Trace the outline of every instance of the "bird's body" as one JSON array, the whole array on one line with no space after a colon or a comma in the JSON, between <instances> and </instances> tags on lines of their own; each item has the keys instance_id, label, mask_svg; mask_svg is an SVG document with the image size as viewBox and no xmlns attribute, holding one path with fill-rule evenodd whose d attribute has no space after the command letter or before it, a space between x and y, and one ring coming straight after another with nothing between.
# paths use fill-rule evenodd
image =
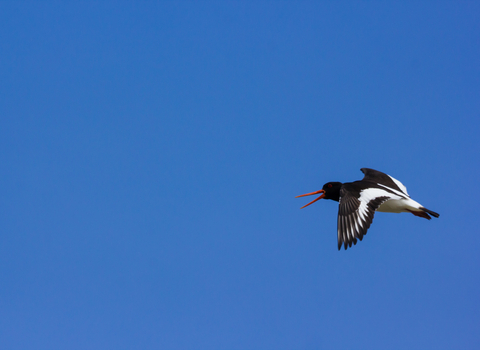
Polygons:
<instances>
[{"instance_id":1,"label":"bird's body","mask_svg":"<svg viewBox=\"0 0 480 350\"><path fill-rule=\"evenodd\" d=\"M410 212L415 215L430 220L430 216L439 217L439 214L427 209L417 202L410 198L405 187L401 182L386 174L372 169L362 168L361 170L365 175L362 180L349 183L331 182L325 184L322 190L296 197L299 197L322 193L320 197L301 208L303 208L322 198L339 201L338 224L337 234L339 250L343 244L345 249L357 243L357 239L362 240L371 224L375 211L397 213L406 212Z\"/></svg>"}]
</instances>

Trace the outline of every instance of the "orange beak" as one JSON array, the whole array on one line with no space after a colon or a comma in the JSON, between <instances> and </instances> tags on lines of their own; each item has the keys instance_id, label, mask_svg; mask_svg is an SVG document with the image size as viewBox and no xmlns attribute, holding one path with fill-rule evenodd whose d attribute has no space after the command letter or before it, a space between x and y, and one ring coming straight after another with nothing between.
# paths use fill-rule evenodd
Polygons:
<instances>
[{"instance_id":1,"label":"orange beak","mask_svg":"<svg viewBox=\"0 0 480 350\"><path fill-rule=\"evenodd\" d=\"M318 191L301 195L294 197L297 198L307 196L314 195L322 193L323 194L309 203L300 208L301 209L302 209L325 197L325 192L324 190L320 190Z\"/></svg>"}]
</instances>

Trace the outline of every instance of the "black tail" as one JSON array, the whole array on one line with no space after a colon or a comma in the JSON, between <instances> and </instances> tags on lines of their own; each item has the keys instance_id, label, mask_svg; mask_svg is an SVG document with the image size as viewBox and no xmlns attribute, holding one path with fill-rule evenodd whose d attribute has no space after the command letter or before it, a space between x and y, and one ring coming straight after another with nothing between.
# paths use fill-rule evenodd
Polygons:
<instances>
[{"instance_id":1,"label":"black tail","mask_svg":"<svg viewBox=\"0 0 480 350\"><path fill-rule=\"evenodd\" d=\"M437 218L439 217L439 214L423 207L420 207L420 209L429 214Z\"/></svg>"}]
</instances>

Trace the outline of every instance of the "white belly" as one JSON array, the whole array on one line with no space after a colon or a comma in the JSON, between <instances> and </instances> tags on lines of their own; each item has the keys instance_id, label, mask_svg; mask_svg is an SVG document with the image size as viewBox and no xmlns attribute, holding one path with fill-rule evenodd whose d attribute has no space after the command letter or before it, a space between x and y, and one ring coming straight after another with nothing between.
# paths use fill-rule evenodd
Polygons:
<instances>
[{"instance_id":1,"label":"white belly","mask_svg":"<svg viewBox=\"0 0 480 350\"><path fill-rule=\"evenodd\" d=\"M407 212L408 210L415 211L421 211L419 208L422 206L417 202L411 199L405 199L391 199L387 201L380 205L377 211L382 212L387 212L396 213Z\"/></svg>"}]
</instances>

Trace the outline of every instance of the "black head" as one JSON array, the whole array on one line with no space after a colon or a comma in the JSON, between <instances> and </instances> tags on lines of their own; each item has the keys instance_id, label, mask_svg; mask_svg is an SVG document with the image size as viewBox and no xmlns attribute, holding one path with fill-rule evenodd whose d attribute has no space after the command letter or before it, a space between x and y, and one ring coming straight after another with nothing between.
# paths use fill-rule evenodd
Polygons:
<instances>
[{"instance_id":1,"label":"black head","mask_svg":"<svg viewBox=\"0 0 480 350\"><path fill-rule=\"evenodd\" d=\"M323 198L328 199L334 200L335 201L339 201L340 195L340 187L341 189L342 183L340 182L328 182L323 186L324 196Z\"/></svg>"},{"instance_id":2,"label":"black head","mask_svg":"<svg viewBox=\"0 0 480 350\"><path fill-rule=\"evenodd\" d=\"M340 197L340 189L343 183L339 182L328 182L323 186L322 190L298 196L295 198L306 196L318 194L322 194L320 196L311 202L302 207L301 209L323 198L332 200L339 201Z\"/></svg>"}]
</instances>

